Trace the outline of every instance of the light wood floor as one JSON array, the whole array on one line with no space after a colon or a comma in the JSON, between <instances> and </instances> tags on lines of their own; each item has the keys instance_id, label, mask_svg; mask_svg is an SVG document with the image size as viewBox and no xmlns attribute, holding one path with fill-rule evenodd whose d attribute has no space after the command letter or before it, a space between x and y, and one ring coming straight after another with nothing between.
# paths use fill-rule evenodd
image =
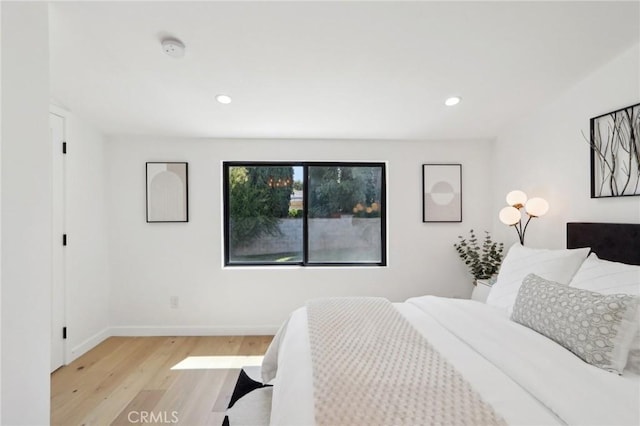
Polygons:
<instances>
[{"instance_id":1,"label":"light wood floor","mask_svg":"<svg viewBox=\"0 0 640 426\"><path fill-rule=\"evenodd\" d=\"M211 425L220 426L240 369L191 369L171 370L174 366L188 357L199 356L263 355L273 336L221 336L217 337L111 337L70 364L55 371L51 376L51 424L68 426L79 425L146 425L150 424Z\"/></svg>"}]
</instances>

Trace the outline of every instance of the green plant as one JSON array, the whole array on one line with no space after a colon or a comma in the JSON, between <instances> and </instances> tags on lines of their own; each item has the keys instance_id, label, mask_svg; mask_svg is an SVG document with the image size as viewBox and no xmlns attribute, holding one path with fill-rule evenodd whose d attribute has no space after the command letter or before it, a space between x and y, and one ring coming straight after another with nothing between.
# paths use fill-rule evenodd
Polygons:
<instances>
[{"instance_id":1,"label":"green plant","mask_svg":"<svg viewBox=\"0 0 640 426\"><path fill-rule=\"evenodd\" d=\"M289 217L289 202L292 190L290 184L293 178L293 167L230 167L229 172L229 222L230 239L233 246L240 246L247 245L262 235L269 235L276 236L280 235L279 219Z\"/></svg>"},{"instance_id":2,"label":"green plant","mask_svg":"<svg viewBox=\"0 0 640 426\"><path fill-rule=\"evenodd\" d=\"M358 205L370 206L375 202L380 203L381 173L379 167L351 166L314 166L308 168L308 210L309 218L319 218L338 217L342 214L360 213L352 210ZM373 217L365 211L361 216L366 217Z\"/></svg>"},{"instance_id":3,"label":"green plant","mask_svg":"<svg viewBox=\"0 0 640 426\"><path fill-rule=\"evenodd\" d=\"M459 243L454 243L454 246L460 257L469 268L472 275L475 279L486 279L497 273L501 263L504 244L493 242L490 235L486 230L484 239L481 246L472 228L468 240L459 235Z\"/></svg>"},{"instance_id":4,"label":"green plant","mask_svg":"<svg viewBox=\"0 0 640 426\"><path fill-rule=\"evenodd\" d=\"M304 210L302 209L290 209L288 215L289 218L298 219L303 218L304 212Z\"/></svg>"}]
</instances>

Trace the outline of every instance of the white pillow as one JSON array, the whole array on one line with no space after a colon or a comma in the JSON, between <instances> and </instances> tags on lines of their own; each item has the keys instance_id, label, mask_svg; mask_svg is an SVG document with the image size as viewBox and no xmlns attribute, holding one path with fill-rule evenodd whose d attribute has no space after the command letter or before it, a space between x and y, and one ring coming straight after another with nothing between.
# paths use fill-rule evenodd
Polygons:
<instances>
[{"instance_id":1,"label":"white pillow","mask_svg":"<svg viewBox=\"0 0 640 426\"><path fill-rule=\"evenodd\" d=\"M640 296L640 266L626 264L599 259L595 253L591 253L578 270L570 283L571 286L605 294L615 294L622 293Z\"/></svg>"},{"instance_id":2,"label":"white pillow","mask_svg":"<svg viewBox=\"0 0 640 426\"><path fill-rule=\"evenodd\" d=\"M531 273L535 274L542 278L562 284L568 284L589 253L590 248L552 250L548 249L536 249L528 248L516 243L509 250L500 268L496 283L492 287L487 299L487 304L505 309L511 313L520 287L524 278Z\"/></svg>"},{"instance_id":3,"label":"white pillow","mask_svg":"<svg viewBox=\"0 0 640 426\"><path fill-rule=\"evenodd\" d=\"M640 266L632 265L609 261L599 259L596 254L591 254L583 263L571 281L570 286L578 288L606 294L621 294L621 293L640 296ZM640 330L639 330L631 346L627 363L626 368L631 371L640 374ZM640 311L636 320L640 322Z\"/></svg>"}]
</instances>

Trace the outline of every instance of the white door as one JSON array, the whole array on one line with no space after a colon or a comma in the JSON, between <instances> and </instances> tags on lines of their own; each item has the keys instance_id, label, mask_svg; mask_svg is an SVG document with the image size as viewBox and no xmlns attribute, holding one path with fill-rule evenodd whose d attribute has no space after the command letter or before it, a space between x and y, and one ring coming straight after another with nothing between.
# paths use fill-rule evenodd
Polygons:
<instances>
[{"instance_id":1,"label":"white door","mask_svg":"<svg viewBox=\"0 0 640 426\"><path fill-rule=\"evenodd\" d=\"M53 192L52 209L52 255L53 259L52 270L52 297L51 360L51 372L65 364L65 341L63 337L63 327L65 327L65 298L64 294L65 284L65 256L63 244L63 236L65 232L64 213L65 199L63 142L65 138L65 123L63 117L50 113L50 133L52 145L52 188Z\"/></svg>"}]
</instances>

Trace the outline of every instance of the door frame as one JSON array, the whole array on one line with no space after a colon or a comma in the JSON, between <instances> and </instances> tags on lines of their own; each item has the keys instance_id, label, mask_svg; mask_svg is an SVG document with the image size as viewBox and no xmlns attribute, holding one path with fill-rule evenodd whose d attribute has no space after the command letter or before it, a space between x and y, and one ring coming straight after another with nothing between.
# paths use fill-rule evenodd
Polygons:
<instances>
[{"instance_id":1,"label":"door frame","mask_svg":"<svg viewBox=\"0 0 640 426\"><path fill-rule=\"evenodd\" d=\"M62 139L59 144L53 140L53 134L51 135L52 153L52 205L52 248L51 315L51 372L67 364L67 340L62 337L62 327L66 327L67 314L66 287L66 254L62 239L66 231L66 156L63 152L62 143L66 141L67 133L67 119L63 114L50 110L50 120L54 117L61 120L62 126ZM61 339L61 351L59 362L54 361L54 339Z\"/></svg>"}]
</instances>

